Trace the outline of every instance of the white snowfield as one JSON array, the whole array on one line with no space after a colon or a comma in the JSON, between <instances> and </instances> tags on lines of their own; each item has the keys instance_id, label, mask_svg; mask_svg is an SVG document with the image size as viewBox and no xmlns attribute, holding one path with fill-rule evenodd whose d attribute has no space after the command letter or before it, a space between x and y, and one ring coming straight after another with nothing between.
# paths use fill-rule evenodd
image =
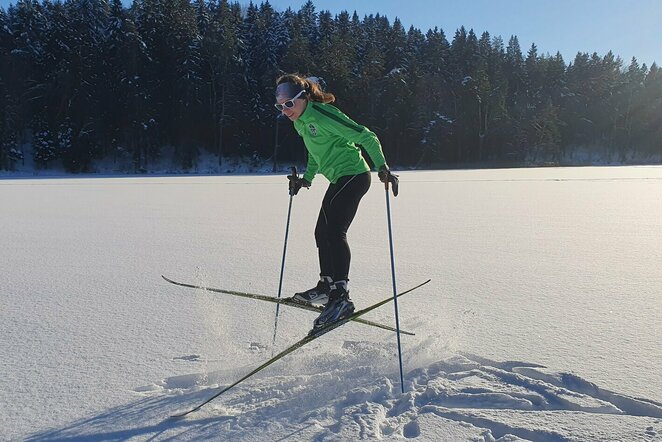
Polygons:
<instances>
[{"instance_id":1,"label":"white snowfield","mask_svg":"<svg viewBox=\"0 0 662 442\"><path fill-rule=\"evenodd\" d=\"M440 441L661 441L662 429L662 167L614 167L463 171L401 172L400 196L391 197L398 287L400 292L431 277L433 282L399 299L401 326L417 336L402 336L406 393L401 394L395 333L351 322L296 351L185 418L170 420L169 415L190 409L307 334L315 314L286 306L280 309L276 347L271 348L275 314L274 304L175 286L162 280L161 274L185 283L277 296L288 200L285 175L0 179L0 440L115 441L125 440L342 441L366 439ZM392 295L384 187L375 176L349 234L353 256L349 293L359 309ZM318 272L313 230L327 181L321 176L294 198L282 296L315 285ZM364 318L393 325L393 303L389 303Z\"/></svg>"}]
</instances>

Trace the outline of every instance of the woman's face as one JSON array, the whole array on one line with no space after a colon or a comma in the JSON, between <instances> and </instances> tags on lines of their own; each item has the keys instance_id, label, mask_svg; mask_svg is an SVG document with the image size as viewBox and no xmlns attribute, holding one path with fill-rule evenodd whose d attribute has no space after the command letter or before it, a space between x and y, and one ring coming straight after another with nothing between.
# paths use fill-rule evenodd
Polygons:
<instances>
[{"instance_id":1,"label":"woman's face","mask_svg":"<svg viewBox=\"0 0 662 442\"><path fill-rule=\"evenodd\" d=\"M307 104L307 100L305 97L305 91L298 86L292 83L287 82L279 85L276 90L276 107L284 115L292 121L296 121L306 109Z\"/></svg>"},{"instance_id":2,"label":"woman's face","mask_svg":"<svg viewBox=\"0 0 662 442\"><path fill-rule=\"evenodd\" d=\"M284 105L281 113L287 117L292 121L296 121L301 115L305 111L307 104L307 99L303 98L303 93L299 98L290 97L279 97L277 100L277 104ZM287 105L291 105L293 103L295 104L291 107L287 107Z\"/></svg>"}]
</instances>

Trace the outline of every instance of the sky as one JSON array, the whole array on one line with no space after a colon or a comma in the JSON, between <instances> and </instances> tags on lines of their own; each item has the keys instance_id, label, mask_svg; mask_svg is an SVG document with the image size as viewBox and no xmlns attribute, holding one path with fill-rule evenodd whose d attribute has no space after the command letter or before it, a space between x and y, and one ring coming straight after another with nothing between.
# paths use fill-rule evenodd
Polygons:
<instances>
[{"instance_id":1,"label":"sky","mask_svg":"<svg viewBox=\"0 0 662 442\"><path fill-rule=\"evenodd\" d=\"M628 65L633 55L641 63L651 64L655 61L662 64L662 0L535 0L406 0L363 0L359 1L337 0L313 0L317 10L327 10L336 13L346 10L350 12L356 11L362 19L364 15L379 13L388 17L391 22L398 17L407 30L412 25L424 32L436 26L442 28L450 41L460 25L472 30L479 36L486 30L493 36L501 35L506 43L511 35L517 35L524 53L535 42L539 54L561 52L566 63L572 61L579 51L604 55L610 50L621 57ZM307 0L269 0L276 10L285 10L288 6L297 11Z\"/></svg>"},{"instance_id":2,"label":"sky","mask_svg":"<svg viewBox=\"0 0 662 442\"><path fill-rule=\"evenodd\" d=\"M486 30L493 36L501 35L506 43L511 35L517 35L524 53L534 42L540 54L560 52L567 63L573 60L577 52L597 53L602 56L610 50L622 58L627 66L634 55L640 63L646 63L649 67L653 62L662 63L662 0L556 0L552 2L545 0L454 0L360 0L313 0L318 11L328 10L335 14L345 10L351 13L355 11L361 16L378 13L388 17L391 22L398 17L407 30L411 25L424 32L436 26L444 30L449 41L457 28L464 26L479 35ZM275 10L284 11L289 7L297 11L307 0L269 0ZM5 7L16 0L0 0L0 6ZM240 0L241 5L249 1Z\"/></svg>"}]
</instances>

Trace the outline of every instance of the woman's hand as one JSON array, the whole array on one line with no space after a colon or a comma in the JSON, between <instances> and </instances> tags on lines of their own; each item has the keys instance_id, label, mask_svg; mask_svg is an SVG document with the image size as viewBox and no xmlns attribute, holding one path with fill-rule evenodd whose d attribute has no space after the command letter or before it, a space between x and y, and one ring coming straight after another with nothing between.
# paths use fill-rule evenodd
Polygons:
<instances>
[{"instance_id":1,"label":"woman's hand","mask_svg":"<svg viewBox=\"0 0 662 442\"><path fill-rule=\"evenodd\" d=\"M381 182L386 183L388 189L388 184L389 182L392 186L393 195L396 196L398 195L399 187L399 180L397 175L392 174L386 165L380 167L378 175Z\"/></svg>"},{"instance_id":2,"label":"woman's hand","mask_svg":"<svg viewBox=\"0 0 662 442\"><path fill-rule=\"evenodd\" d=\"M304 179L295 175L288 175L289 185L289 195L297 195L300 189L303 187L309 188L311 185L311 183Z\"/></svg>"}]
</instances>

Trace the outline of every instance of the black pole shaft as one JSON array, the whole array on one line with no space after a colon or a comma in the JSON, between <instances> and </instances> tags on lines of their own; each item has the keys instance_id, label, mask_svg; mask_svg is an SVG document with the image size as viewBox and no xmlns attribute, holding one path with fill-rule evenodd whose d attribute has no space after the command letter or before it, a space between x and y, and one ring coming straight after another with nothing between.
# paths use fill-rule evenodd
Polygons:
<instances>
[{"instance_id":1,"label":"black pole shaft","mask_svg":"<svg viewBox=\"0 0 662 442\"><path fill-rule=\"evenodd\" d=\"M282 257L282 261L279 282L278 292L277 296L280 300L281 297L286 255L289 232L289 228L291 216L292 205L294 193L290 190L289 202L288 209L284 244ZM274 349L277 333L278 320L279 314L280 304L276 304L276 310L274 332L272 340L272 357ZM296 167L292 166L292 174L295 178L297 176L297 172Z\"/></svg>"},{"instance_id":2,"label":"black pole shaft","mask_svg":"<svg viewBox=\"0 0 662 442\"><path fill-rule=\"evenodd\" d=\"M404 386L403 361L402 357L401 340L398 304L396 281L392 232L391 215L389 191L389 183L387 179L385 183L388 226L388 230L390 250L391 269L394 300L394 304L396 327L397 342L399 361L401 388L401 392L405 393Z\"/></svg>"}]
</instances>

